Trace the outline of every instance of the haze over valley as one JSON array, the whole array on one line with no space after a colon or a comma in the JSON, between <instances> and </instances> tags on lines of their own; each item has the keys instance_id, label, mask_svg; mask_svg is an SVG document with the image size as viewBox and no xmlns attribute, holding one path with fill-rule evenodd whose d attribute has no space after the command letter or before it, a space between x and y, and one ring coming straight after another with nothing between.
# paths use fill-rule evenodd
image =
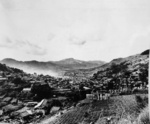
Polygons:
<instances>
[{"instance_id":1,"label":"haze over valley","mask_svg":"<svg viewBox=\"0 0 150 124\"><path fill-rule=\"evenodd\" d=\"M44 62L34 61L36 60L30 61L18 61L10 58L6 58L6 59L1 60L1 63L6 64L8 66L20 69L28 73L32 73L43 74L47 75L46 74L57 77L60 76L64 76L64 73L69 70L83 69L87 69L97 67L102 65L106 63L102 61L84 61L78 60L71 58L66 59L58 61L52 61Z\"/></svg>"}]
</instances>

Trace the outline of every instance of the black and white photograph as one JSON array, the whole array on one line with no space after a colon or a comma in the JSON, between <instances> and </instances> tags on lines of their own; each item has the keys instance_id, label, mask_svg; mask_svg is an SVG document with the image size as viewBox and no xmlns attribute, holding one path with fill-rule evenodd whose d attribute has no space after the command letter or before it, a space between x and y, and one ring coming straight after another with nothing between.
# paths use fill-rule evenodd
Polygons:
<instances>
[{"instance_id":1,"label":"black and white photograph","mask_svg":"<svg viewBox=\"0 0 150 124\"><path fill-rule=\"evenodd\" d=\"M150 34L150 0L0 0L0 124L150 124L150 99L149 72Z\"/></svg>"}]
</instances>

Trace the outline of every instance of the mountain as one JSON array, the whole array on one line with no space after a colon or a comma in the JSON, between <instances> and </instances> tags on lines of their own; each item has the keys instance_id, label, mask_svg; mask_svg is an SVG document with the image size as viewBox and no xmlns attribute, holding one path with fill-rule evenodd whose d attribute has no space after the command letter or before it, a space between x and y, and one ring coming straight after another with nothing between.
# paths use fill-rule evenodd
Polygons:
<instances>
[{"instance_id":1,"label":"mountain","mask_svg":"<svg viewBox=\"0 0 150 124\"><path fill-rule=\"evenodd\" d=\"M57 76L59 73L57 72L61 72L64 68L57 65L51 62L39 62L34 60L32 61L18 61L13 59L8 58L4 59L0 62L7 65L8 66L16 68L23 70L28 73L32 73L45 74L49 74L53 76Z\"/></svg>"},{"instance_id":2,"label":"mountain","mask_svg":"<svg viewBox=\"0 0 150 124\"><path fill-rule=\"evenodd\" d=\"M72 58L67 58L69 59L65 59L55 62L55 63L61 66L68 68L68 70L73 69L86 69L96 67L104 64L106 62L100 61L85 61L79 60Z\"/></svg>"},{"instance_id":3,"label":"mountain","mask_svg":"<svg viewBox=\"0 0 150 124\"><path fill-rule=\"evenodd\" d=\"M106 72L107 69L110 69L113 64L118 65L118 66L123 63L126 64L128 64L128 69L133 70L137 68L140 68L140 65L143 64L148 64L149 62L149 50L147 50L139 54L134 55L124 58L118 58L114 59L111 61L100 66L88 69L84 69L68 70L67 73L66 71L64 75L69 77L76 78L76 80L79 80L84 78L85 79L91 77L95 74L100 71L102 71Z\"/></svg>"},{"instance_id":4,"label":"mountain","mask_svg":"<svg viewBox=\"0 0 150 124\"><path fill-rule=\"evenodd\" d=\"M71 58L66 59L58 61L52 61L44 62L40 62L35 60L31 61L18 61L14 59L10 58L6 58L1 61L1 63L5 64L11 67L13 67L24 70L26 72L31 73L35 73L35 72L39 74L48 74L54 76L62 76L66 71L70 70L74 69L72 70L79 69L87 69L99 66L104 64L104 62L102 61L84 61L78 60Z\"/></svg>"}]
</instances>

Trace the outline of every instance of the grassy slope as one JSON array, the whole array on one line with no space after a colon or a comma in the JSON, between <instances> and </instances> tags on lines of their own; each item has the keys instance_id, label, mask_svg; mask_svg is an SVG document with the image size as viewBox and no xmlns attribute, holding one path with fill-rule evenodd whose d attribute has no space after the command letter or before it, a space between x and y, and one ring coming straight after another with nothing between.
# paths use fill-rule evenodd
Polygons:
<instances>
[{"instance_id":1,"label":"grassy slope","mask_svg":"<svg viewBox=\"0 0 150 124\"><path fill-rule=\"evenodd\" d=\"M134 122L138 116L139 113L138 112L137 104L136 102L135 95L125 95L127 96L122 96L110 97L112 98L108 100L98 101L91 103L85 105L81 107L76 107L73 109L64 114L54 121L48 124L79 124L79 122L83 124L83 120L86 120L86 122L90 123L91 122L95 122L95 124L106 124L106 118L111 117L112 117L111 121L114 123L123 124L124 124L125 121L130 124L130 122ZM88 112L86 111L90 111L90 115L85 119L84 116L85 112ZM123 123L122 122L123 120Z\"/></svg>"}]
</instances>

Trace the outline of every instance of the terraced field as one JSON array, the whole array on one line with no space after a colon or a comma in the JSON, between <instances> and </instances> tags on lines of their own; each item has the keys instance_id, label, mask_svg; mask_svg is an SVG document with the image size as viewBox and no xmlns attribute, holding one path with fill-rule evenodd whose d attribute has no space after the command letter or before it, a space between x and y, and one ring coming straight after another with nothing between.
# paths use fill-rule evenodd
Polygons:
<instances>
[{"instance_id":1,"label":"terraced field","mask_svg":"<svg viewBox=\"0 0 150 124\"><path fill-rule=\"evenodd\" d=\"M90 102L80 107L76 107L63 114L57 118L52 121L50 121L46 124L90 124L90 122L93 122L95 124L107 124L107 119L110 118L111 124L117 124L121 121L123 120L130 121L130 123L134 121L138 114L137 111L137 104L134 95L129 95L125 96L122 96L112 97L108 100L104 100L98 101ZM85 116L85 113L88 112L88 116Z\"/></svg>"}]
</instances>

